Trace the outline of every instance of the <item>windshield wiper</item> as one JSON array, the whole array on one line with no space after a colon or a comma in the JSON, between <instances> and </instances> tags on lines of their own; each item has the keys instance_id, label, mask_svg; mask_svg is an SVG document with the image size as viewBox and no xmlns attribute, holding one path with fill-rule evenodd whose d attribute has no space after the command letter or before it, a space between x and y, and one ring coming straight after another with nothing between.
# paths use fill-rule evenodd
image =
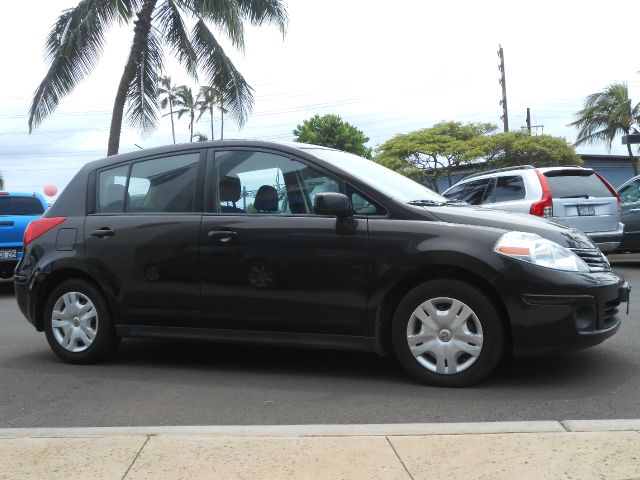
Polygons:
<instances>
[{"instance_id":1,"label":"windshield wiper","mask_svg":"<svg viewBox=\"0 0 640 480\"><path fill-rule=\"evenodd\" d=\"M442 201L428 200L415 200L407 202L409 205L422 206L441 206L445 204L446 203Z\"/></svg>"}]
</instances>

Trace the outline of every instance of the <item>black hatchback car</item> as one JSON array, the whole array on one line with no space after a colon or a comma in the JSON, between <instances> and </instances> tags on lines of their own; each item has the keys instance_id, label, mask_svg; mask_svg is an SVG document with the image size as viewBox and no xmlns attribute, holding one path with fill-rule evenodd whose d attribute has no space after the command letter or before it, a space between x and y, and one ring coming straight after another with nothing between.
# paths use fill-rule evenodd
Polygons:
<instances>
[{"instance_id":1,"label":"black hatchback car","mask_svg":"<svg viewBox=\"0 0 640 480\"><path fill-rule=\"evenodd\" d=\"M619 329L618 305L628 300L628 285L612 271L607 260L584 233L539 218L452 203L423 186L364 158L319 146L249 141L220 141L159 148L114 156L85 165L42 219L32 222L25 233L23 257L15 272L15 288L20 309L38 331L44 331L54 353L70 363L89 363L107 358L122 337L186 338L361 350L383 354L394 351L407 370L424 383L447 386L473 385L490 373L507 350L518 355L599 344Z\"/></svg>"}]
</instances>

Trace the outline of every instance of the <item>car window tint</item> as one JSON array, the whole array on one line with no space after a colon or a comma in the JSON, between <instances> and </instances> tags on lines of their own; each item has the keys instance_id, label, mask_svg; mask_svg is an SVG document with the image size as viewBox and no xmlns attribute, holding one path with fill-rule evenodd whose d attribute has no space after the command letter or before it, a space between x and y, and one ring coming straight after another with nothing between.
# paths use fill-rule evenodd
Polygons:
<instances>
[{"instance_id":1,"label":"car window tint","mask_svg":"<svg viewBox=\"0 0 640 480\"><path fill-rule=\"evenodd\" d=\"M190 154L175 155L134 163L132 167L127 193L126 212L189 212L193 211L194 196L200 152L188 153Z\"/></svg>"},{"instance_id":2,"label":"car window tint","mask_svg":"<svg viewBox=\"0 0 640 480\"><path fill-rule=\"evenodd\" d=\"M216 203L218 213L302 214L313 214L313 202L316 195L321 192L339 192L339 185L337 180L324 174L317 170L302 163L283 156L259 151L236 150L216 152L215 160L218 183Z\"/></svg>"},{"instance_id":3,"label":"car window tint","mask_svg":"<svg viewBox=\"0 0 640 480\"><path fill-rule=\"evenodd\" d=\"M612 197L613 194L597 175L592 170L574 169L566 170L554 170L543 173L546 179L553 196L557 198L606 197Z\"/></svg>"},{"instance_id":4,"label":"car window tint","mask_svg":"<svg viewBox=\"0 0 640 480\"><path fill-rule=\"evenodd\" d=\"M99 172L98 177L98 211L102 213L118 213L123 211L124 206L125 188L129 165L124 165Z\"/></svg>"},{"instance_id":5,"label":"car window tint","mask_svg":"<svg viewBox=\"0 0 640 480\"><path fill-rule=\"evenodd\" d=\"M466 183L466 187L460 199L461 200L473 205L477 205L481 203L484 197L485 191L491 179L480 179L482 180L477 180Z\"/></svg>"},{"instance_id":6,"label":"car window tint","mask_svg":"<svg viewBox=\"0 0 640 480\"><path fill-rule=\"evenodd\" d=\"M353 212L358 215L379 216L386 216L386 210L376 202L359 190L348 184L346 189L347 195L351 201Z\"/></svg>"},{"instance_id":7,"label":"car window tint","mask_svg":"<svg viewBox=\"0 0 640 480\"><path fill-rule=\"evenodd\" d=\"M461 197L466 185L467 184L463 183L455 186L442 195L444 196L444 197L451 200L457 200Z\"/></svg>"},{"instance_id":8,"label":"car window tint","mask_svg":"<svg viewBox=\"0 0 640 480\"><path fill-rule=\"evenodd\" d=\"M640 201L640 180L629 183L629 184L619 190L619 195L623 204L634 203Z\"/></svg>"},{"instance_id":9,"label":"car window tint","mask_svg":"<svg viewBox=\"0 0 640 480\"><path fill-rule=\"evenodd\" d=\"M29 197L13 197L12 207L13 215L23 216L36 215L40 215L44 212L44 208L41 202L37 198Z\"/></svg>"},{"instance_id":10,"label":"car window tint","mask_svg":"<svg viewBox=\"0 0 640 480\"><path fill-rule=\"evenodd\" d=\"M498 176L496 179L493 201L498 202L520 200L525 198L525 188L523 178L520 176Z\"/></svg>"}]
</instances>

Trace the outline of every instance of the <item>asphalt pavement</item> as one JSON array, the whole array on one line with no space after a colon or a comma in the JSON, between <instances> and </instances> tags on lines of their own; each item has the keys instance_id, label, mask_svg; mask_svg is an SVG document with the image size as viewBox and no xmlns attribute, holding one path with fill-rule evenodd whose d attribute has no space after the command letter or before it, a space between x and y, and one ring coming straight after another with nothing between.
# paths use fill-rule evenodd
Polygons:
<instances>
[{"instance_id":1,"label":"asphalt pavement","mask_svg":"<svg viewBox=\"0 0 640 480\"><path fill-rule=\"evenodd\" d=\"M623 324L618 334L601 345L585 350L538 358L505 362L485 383L470 389L446 389L418 385L403 370L395 358L358 353L223 345L201 342L124 340L116 353L108 362L90 366L73 366L59 361L50 350L43 334L36 332L19 313L10 283L0 284L0 428L21 427L93 427L138 426L344 424L374 424L589 419L640 419L640 256L614 257L614 268L638 288L632 292L631 314L623 316Z\"/></svg>"}]
</instances>

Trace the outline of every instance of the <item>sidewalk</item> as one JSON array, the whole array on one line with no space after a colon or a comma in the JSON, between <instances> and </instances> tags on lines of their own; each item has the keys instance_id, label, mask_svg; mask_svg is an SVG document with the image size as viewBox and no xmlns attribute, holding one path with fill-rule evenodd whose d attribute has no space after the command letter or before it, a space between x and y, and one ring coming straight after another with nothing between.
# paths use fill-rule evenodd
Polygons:
<instances>
[{"instance_id":1,"label":"sidewalk","mask_svg":"<svg viewBox=\"0 0 640 480\"><path fill-rule=\"evenodd\" d=\"M604 420L600 421L563 421L438 424L260 426L162 427L43 429L0 429L0 479L123 479L132 480L195 479L328 479L506 479L614 479L619 480L640 479L640 420Z\"/></svg>"}]
</instances>

